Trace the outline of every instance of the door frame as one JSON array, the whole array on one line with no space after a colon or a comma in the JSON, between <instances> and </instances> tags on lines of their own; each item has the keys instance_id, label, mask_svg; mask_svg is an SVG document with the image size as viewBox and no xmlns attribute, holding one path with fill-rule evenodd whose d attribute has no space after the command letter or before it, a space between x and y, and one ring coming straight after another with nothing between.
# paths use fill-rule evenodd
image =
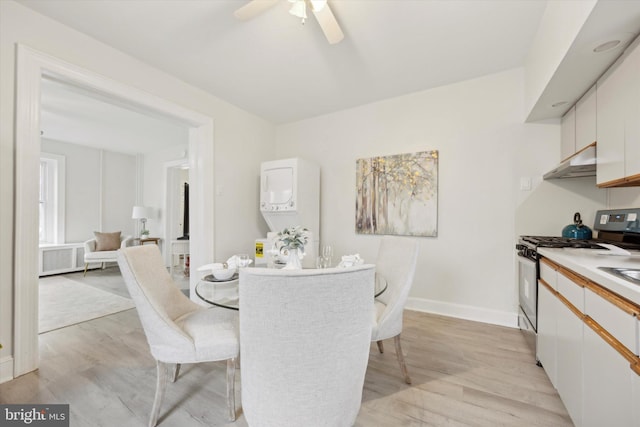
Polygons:
<instances>
[{"instance_id":1,"label":"door frame","mask_svg":"<svg viewBox=\"0 0 640 427\"><path fill-rule=\"evenodd\" d=\"M32 179L39 174L38 166L41 147L40 132L40 105L41 79L45 75L54 77L63 81L107 96L131 106L175 120L188 127L190 180L190 222L192 230L197 230L190 241L192 262L196 265L204 265L214 258L214 171L214 127L212 118L151 94L103 76L24 45L17 44L15 148L15 223L14 246L14 314L13 323L14 339L13 352L15 377L37 369L39 365L38 333L38 210L34 208L38 201L38 180ZM197 282L195 275L190 281L191 296Z\"/></svg>"}]
</instances>

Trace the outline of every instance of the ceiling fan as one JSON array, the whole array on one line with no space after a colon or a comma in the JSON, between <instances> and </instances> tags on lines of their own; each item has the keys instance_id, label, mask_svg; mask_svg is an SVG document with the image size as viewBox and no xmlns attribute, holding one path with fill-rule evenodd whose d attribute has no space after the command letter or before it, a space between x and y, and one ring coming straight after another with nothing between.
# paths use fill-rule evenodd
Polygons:
<instances>
[{"instance_id":1,"label":"ceiling fan","mask_svg":"<svg viewBox=\"0 0 640 427\"><path fill-rule=\"evenodd\" d=\"M301 18L303 25L307 17L306 12L309 5L312 11L330 44L335 44L340 42L345 37L329 5L326 0L287 0L293 4L289 12L293 15ZM252 0L234 12L234 16L238 19L244 21L252 18L272 7L278 0Z\"/></svg>"}]
</instances>

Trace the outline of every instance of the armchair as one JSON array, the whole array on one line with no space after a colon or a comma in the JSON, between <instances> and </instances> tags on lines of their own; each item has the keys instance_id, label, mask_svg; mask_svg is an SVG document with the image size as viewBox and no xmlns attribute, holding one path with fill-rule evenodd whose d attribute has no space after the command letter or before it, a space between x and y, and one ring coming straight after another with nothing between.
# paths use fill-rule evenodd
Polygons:
<instances>
[{"instance_id":1,"label":"armchair","mask_svg":"<svg viewBox=\"0 0 640 427\"><path fill-rule=\"evenodd\" d=\"M98 250L98 237L93 238L84 242L84 261L85 265L84 272L85 277L90 263L101 263L103 268L105 268L105 262L117 262L117 248L110 250ZM120 244L119 248L122 249L130 246L133 241L131 236L120 236ZM113 234L111 233L99 233L97 236L101 234Z\"/></svg>"}]
</instances>

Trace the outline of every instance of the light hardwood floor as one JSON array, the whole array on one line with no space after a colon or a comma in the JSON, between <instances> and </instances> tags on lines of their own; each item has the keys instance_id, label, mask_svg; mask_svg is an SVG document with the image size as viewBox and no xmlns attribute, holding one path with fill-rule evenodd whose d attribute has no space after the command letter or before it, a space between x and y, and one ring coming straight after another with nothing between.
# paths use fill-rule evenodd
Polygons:
<instances>
[{"instance_id":1,"label":"light hardwood floor","mask_svg":"<svg viewBox=\"0 0 640 427\"><path fill-rule=\"evenodd\" d=\"M518 330L406 310L403 337L403 347L413 384L409 386L404 383L395 356L392 340L385 344L385 354L379 354L374 344L371 348L361 410L355 426L572 426L566 410L542 369L538 367ZM149 353L144 334L134 309L40 335L41 368L37 371L0 385L0 403L70 403L71 426L147 426L155 389L155 364ZM160 427L227 426L243 427L247 425L241 411L240 382L241 369L237 371L236 383L238 418L235 423L227 422L225 416L225 362L183 366L179 380L168 386L161 412Z\"/></svg>"}]
</instances>

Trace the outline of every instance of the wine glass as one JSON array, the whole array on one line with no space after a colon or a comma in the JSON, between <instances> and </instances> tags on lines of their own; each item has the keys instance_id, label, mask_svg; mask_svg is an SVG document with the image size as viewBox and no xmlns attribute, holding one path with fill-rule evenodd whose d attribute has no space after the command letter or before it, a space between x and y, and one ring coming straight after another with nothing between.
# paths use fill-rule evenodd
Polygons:
<instances>
[{"instance_id":1,"label":"wine glass","mask_svg":"<svg viewBox=\"0 0 640 427\"><path fill-rule=\"evenodd\" d=\"M249 264L250 263L248 254L239 254L237 255L238 263L238 267L241 268L247 267Z\"/></svg>"},{"instance_id":2,"label":"wine glass","mask_svg":"<svg viewBox=\"0 0 640 427\"><path fill-rule=\"evenodd\" d=\"M327 244L322 247L321 252L321 257L323 260L323 264L324 264L323 268L326 268L331 267L332 262L333 250L331 246Z\"/></svg>"}]
</instances>

